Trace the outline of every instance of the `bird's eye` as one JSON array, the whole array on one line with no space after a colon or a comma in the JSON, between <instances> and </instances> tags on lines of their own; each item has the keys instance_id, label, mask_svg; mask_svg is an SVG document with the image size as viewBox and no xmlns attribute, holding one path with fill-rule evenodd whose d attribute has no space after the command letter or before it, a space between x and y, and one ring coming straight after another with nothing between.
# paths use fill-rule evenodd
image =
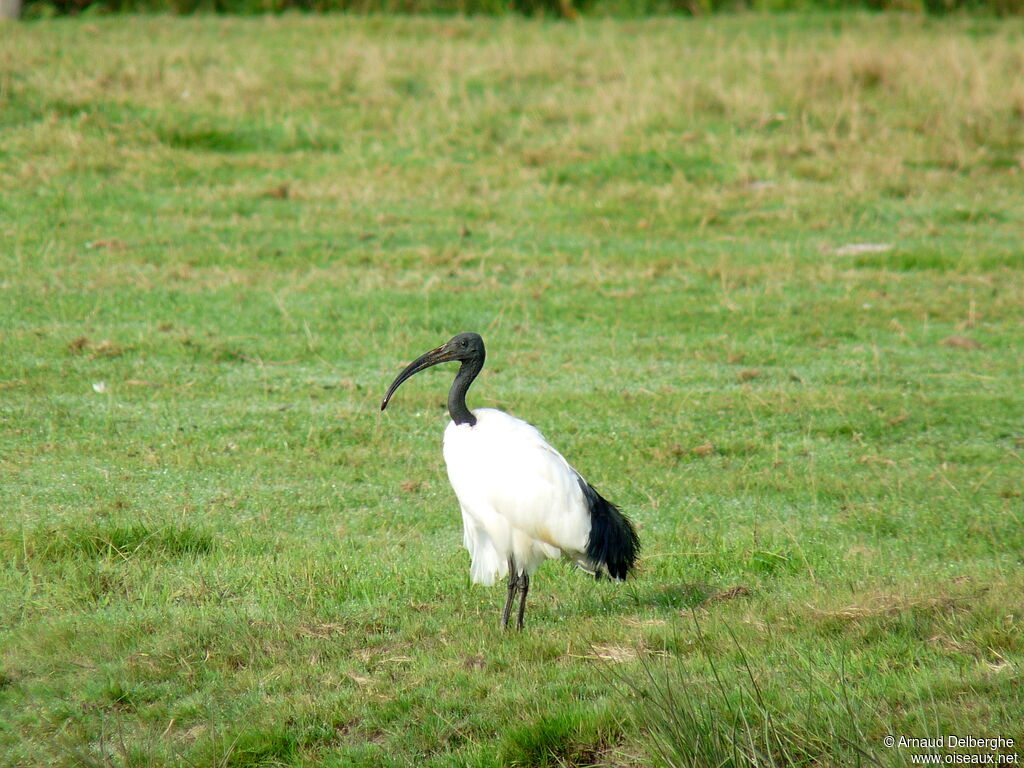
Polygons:
<instances>
[{"instance_id":1,"label":"bird's eye","mask_svg":"<svg viewBox=\"0 0 1024 768\"><path fill-rule=\"evenodd\" d=\"M467 340L463 339L460 341L460 345L464 348L467 347L468 343Z\"/></svg>"}]
</instances>

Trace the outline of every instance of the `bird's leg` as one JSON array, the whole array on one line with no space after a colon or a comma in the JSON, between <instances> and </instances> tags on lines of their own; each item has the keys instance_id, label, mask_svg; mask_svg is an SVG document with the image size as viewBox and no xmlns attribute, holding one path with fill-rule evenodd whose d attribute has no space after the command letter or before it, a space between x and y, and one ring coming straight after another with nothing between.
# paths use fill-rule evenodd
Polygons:
<instances>
[{"instance_id":1,"label":"bird's leg","mask_svg":"<svg viewBox=\"0 0 1024 768\"><path fill-rule=\"evenodd\" d=\"M517 621L517 630L521 631L523 628L525 608L526 600L529 587L529 576L525 570L523 571L521 578L520 587L521 595Z\"/></svg>"},{"instance_id":2,"label":"bird's leg","mask_svg":"<svg viewBox=\"0 0 1024 768\"><path fill-rule=\"evenodd\" d=\"M514 561L512 557L508 558L508 590L506 602L502 614L501 625L503 629L507 629L514 599L519 583Z\"/></svg>"}]
</instances>

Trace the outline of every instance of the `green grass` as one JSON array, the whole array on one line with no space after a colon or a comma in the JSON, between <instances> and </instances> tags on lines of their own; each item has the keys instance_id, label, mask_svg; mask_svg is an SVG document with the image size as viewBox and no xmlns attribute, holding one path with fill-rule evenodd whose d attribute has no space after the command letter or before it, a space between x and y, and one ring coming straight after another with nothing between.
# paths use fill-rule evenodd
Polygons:
<instances>
[{"instance_id":1,"label":"green grass","mask_svg":"<svg viewBox=\"0 0 1024 768\"><path fill-rule=\"evenodd\" d=\"M19 766L643 765L730 750L734 765L906 764L910 751L882 747L884 734L1024 737L1024 500L1024 317L1024 25L1010 22L855 16L792 16L576 23L283 17L238 20L205 17L60 20L0 27L0 764ZM484 334L489 361L469 404L499 406L539 426L588 479L638 521L645 550L635 582L595 584L558 562L537 573L525 633L503 635L496 624L504 590L470 586L458 511L439 455L448 373L417 376L381 416L379 398L404 363L463 329Z\"/></svg>"}]
</instances>

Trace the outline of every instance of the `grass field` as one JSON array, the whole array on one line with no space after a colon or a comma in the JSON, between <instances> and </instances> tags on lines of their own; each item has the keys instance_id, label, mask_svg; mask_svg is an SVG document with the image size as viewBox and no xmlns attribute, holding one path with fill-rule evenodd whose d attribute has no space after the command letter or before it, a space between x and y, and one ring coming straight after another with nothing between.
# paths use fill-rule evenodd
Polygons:
<instances>
[{"instance_id":1,"label":"grass field","mask_svg":"<svg viewBox=\"0 0 1024 768\"><path fill-rule=\"evenodd\" d=\"M1024 23L861 16L760 17L575 23L283 16L246 20L207 17L66 19L0 28L0 764L96 766L907 765L916 749L884 747L884 735L1024 738L1024 236ZM535 578L525 633L501 634L497 618L505 590L470 586L459 513L439 455L449 373L436 369L405 385L385 415L377 410L386 386L408 360L464 329L484 334L489 361L469 400L527 418L639 525L645 550L635 581L595 584L564 563L547 563Z\"/></svg>"}]
</instances>

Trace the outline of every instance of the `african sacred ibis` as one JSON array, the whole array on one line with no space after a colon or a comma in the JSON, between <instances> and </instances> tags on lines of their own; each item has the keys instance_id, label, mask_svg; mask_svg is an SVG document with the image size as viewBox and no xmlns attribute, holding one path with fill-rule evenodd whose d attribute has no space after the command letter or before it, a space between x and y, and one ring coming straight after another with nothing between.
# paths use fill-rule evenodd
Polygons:
<instances>
[{"instance_id":1,"label":"african sacred ibis","mask_svg":"<svg viewBox=\"0 0 1024 768\"><path fill-rule=\"evenodd\" d=\"M472 556L471 577L474 583L492 585L498 577L508 575L508 592L501 620L502 628L507 628L516 595L520 595L517 628L522 629L529 579L544 560L564 556L599 579L602 572L622 581L634 565L639 547L638 535L627 517L603 497L530 424L496 409L467 409L466 392L484 365L485 349L482 338L476 333L463 333L412 361L393 381L380 407L383 412L397 388L411 376L436 364L453 361L461 362L448 396L448 409L452 420L445 430L443 450L449 478L460 504L464 527L463 544Z\"/></svg>"}]
</instances>

